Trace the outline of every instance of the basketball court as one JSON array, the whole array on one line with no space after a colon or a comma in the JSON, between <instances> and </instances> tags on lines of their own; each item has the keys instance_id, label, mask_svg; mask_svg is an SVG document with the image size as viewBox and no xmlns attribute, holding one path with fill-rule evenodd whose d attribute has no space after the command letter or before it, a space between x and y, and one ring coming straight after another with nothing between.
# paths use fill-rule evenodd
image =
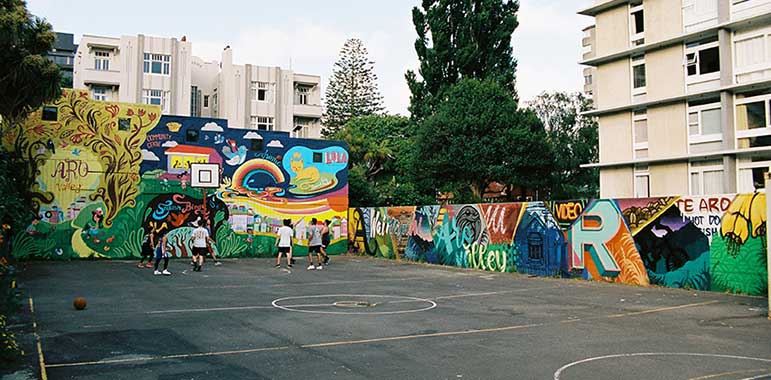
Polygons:
<instances>
[{"instance_id":1,"label":"basketball court","mask_svg":"<svg viewBox=\"0 0 771 380\"><path fill-rule=\"evenodd\" d=\"M190 272L185 260L173 260L170 266L173 276L153 276L151 269L137 269L131 261L28 262L20 278L39 342L38 358L48 379L366 379L691 379L771 379L771 322L767 318L766 298L659 288L644 288L582 281L532 277L373 259L365 257L333 257L332 264L319 271L306 271L302 257L292 270L272 268L273 259L230 260L220 267L206 266L201 273ZM71 302L79 295L89 300L86 310L76 311Z\"/></svg>"}]
</instances>

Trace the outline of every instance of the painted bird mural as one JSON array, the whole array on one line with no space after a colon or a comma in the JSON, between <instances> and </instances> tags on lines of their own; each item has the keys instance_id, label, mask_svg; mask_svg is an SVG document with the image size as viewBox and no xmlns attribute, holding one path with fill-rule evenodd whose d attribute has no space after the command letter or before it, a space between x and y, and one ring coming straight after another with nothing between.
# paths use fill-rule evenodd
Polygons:
<instances>
[{"instance_id":1,"label":"painted bird mural","mask_svg":"<svg viewBox=\"0 0 771 380\"><path fill-rule=\"evenodd\" d=\"M241 164L245 161L246 157L247 150L245 146L237 146L237 142L231 139L227 139L226 144L222 148L222 152L227 158L227 164L232 166L236 166Z\"/></svg>"}]
</instances>

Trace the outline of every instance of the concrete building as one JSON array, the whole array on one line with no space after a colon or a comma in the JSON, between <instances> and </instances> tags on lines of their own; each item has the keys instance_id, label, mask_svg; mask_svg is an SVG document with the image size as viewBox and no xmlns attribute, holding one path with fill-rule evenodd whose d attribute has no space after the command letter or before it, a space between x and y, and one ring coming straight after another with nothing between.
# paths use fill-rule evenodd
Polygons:
<instances>
[{"instance_id":1,"label":"concrete building","mask_svg":"<svg viewBox=\"0 0 771 380\"><path fill-rule=\"evenodd\" d=\"M184 39L152 37L141 35L136 36L108 37L88 35L83 35L76 54L73 87L77 89L88 89L94 99L98 100L153 104L161 106L164 114L186 116L190 116L191 60L191 44Z\"/></svg>"},{"instance_id":2,"label":"concrete building","mask_svg":"<svg viewBox=\"0 0 771 380\"><path fill-rule=\"evenodd\" d=\"M73 81L74 57L78 46L74 44L74 34L55 32L55 39L52 50L47 53L47 58L53 62L59 67L62 74L62 87L71 88Z\"/></svg>"},{"instance_id":3,"label":"concrete building","mask_svg":"<svg viewBox=\"0 0 771 380\"><path fill-rule=\"evenodd\" d=\"M578 13L594 17L594 39L590 53L581 63L593 69L592 82L596 109L587 113L599 119L600 160L587 166L600 168L601 197L640 197L688 194L692 195L749 192L763 186L763 175L771 164L771 0L595 0L594 4Z\"/></svg>"},{"instance_id":4,"label":"concrete building","mask_svg":"<svg viewBox=\"0 0 771 380\"><path fill-rule=\"evenodd\" d=\"M221 67L217 81L217 85L212 91L210 100L213 105L212 116L227 119L231 128L238 128L260 130L270 130L291 132L294 137L313 138L320 138L322 111L320 81L320 76L295 73L291 70L285 70L278 67L267 67L248 64L240 65L233 63L233 50L229 47L223 49ZM205 77L196 73L196 77Z\"/></svg>"},{"instance_id":5,"label":"concrete building","mask_svg":"<svg viewBox=\"0 0 771 380\"><path fill-rule=\"evenodd\" d=\"M290 132L293 137L312 138L320 137L322 111L320 81L320 76L301 74L279 68L250 65L233 64L233 51L228 47L223 50L221 62L208 61L192 56L192 44L185 39L138 36L107 37L84 35L76 54L73 87L79 89L88 89L94 99L162 105L163 114L187 116L225 118L232 128Z\"/></svg>"}]
</instances>

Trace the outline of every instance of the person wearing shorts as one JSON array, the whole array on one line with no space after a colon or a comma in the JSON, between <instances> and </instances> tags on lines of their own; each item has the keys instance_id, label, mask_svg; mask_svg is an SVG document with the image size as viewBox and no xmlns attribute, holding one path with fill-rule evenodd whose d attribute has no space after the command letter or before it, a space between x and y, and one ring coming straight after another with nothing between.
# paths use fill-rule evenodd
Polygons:
<instances>
[{"instance_id":1,"label":"person wearing shorts","mask_svg":"<svg viewBox=\"0 0 771 380\"><path fill-rule=\"evenodd\" d=\"M309 228L309 267L306 269L311 270L317 269L319 270L323 269L322 262L322 249L321 251L322 243L322 227L318 223L317 218L312 218ZM313 256L315 252L317 259L318 265L314 266Z\"/></svg>"},{"instance_id":2,"label":"person wearing shorts","mask_svg":"<svg viewBox=\"0 0 771 380\"><path fill-rule=\"evenodd\" d=\"M205 257L208 252L208 244L211 240L207 229L195 222L193 225L195 227L192 233L190 240L193 246L192 251L194 266L193 271L201 272Z\"/></svg>"},{"instance_id":3,"label":"person wearing shorts","mask_svg":"<svg viewBox=\"0 0 771 380\"><path fill-rule=\"evenodd\" d=\"M165 235L161 241L158 245L155 250L155 258L156 260L154 266L154 275L161 275L170 276L172 272L168 271L168 267L170 252L168 245L167 237ZM164 261L163 272L159 271L159 264L162 259Z\"/></svg>"},{"instance_id":4,"label":"person wearing shorts","mask_svg":"<svg viewBox=\"0 0 771 380\"><path fill-rule=\"evenodd\" d=\"M324 265L328 265L329 261L330 261L329 257L327 253L327 249L330 244L330 232L329 228L331 221L325 219L321 234L322 238L322 242L321 253L323 257L324 261Z\"/></svg>"},{"instance_id":5,"label":"person wearing shorts","mask_svg":"<svg viewBox=\"0 0 771 380\"><path fill-rule=\"evenodd\" d=\"M276 245L278 248L278 254L277 261L275 266L276 268L280 267L281 263L281 258L285 253L287 257L287 267L292 269L292 250L293 230L290 226L291 220L287 219L283 219L283 226L279 228L277 232Z\"/></svg>"},{"instance_id":6,"label":"person wearing shorts","mask_svg":"<svg viewBox=\"0 0 771 380\"><path fill-rule=\"evenodd\" d=\"M140 261L137 265L138 268L149 268L153 267L152 261L153 259L154 250L157 245L155 239L155 235L152 229L147 233L145 234L141 248L141 257ZM147 263L144 263L145 259L147 259Z\"/></svg>"}]
</instances>

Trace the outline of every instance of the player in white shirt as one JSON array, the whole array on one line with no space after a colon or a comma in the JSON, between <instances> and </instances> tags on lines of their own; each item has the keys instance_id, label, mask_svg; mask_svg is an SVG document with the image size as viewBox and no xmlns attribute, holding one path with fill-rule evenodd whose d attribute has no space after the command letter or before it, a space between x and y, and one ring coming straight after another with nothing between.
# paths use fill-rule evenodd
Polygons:
<instances>
[{"instance_id":1,"label":"player in white shirt","mask_svg":"<svg viewBox=\"0 0 771 380\"><path fill-rule=\"evenodd\" d=\"M275 267L280 267L283 254L287 254L287 267L292 269L292 265L293 233L293 229L290 227L291 223L291 219L284 219L283 223L284 225L278 229L277 234L276 245L278 248L278 255L277 262Z\"/></svg>"},{"instance_id":2,"label":"player in white shirt","mask_svg":"<svg viewBox=\"0 0 771 380\"><path fill-rule=\"evenodd\" d=\"M192 242L193 246L192 250L194 266L193 271L201 271L204 262L204 258L208 250L208 245L211 241L208 230L200 225L196 221L192 224L195 228L191 235L190 241Z\"/></svg>"}]
</instances>

